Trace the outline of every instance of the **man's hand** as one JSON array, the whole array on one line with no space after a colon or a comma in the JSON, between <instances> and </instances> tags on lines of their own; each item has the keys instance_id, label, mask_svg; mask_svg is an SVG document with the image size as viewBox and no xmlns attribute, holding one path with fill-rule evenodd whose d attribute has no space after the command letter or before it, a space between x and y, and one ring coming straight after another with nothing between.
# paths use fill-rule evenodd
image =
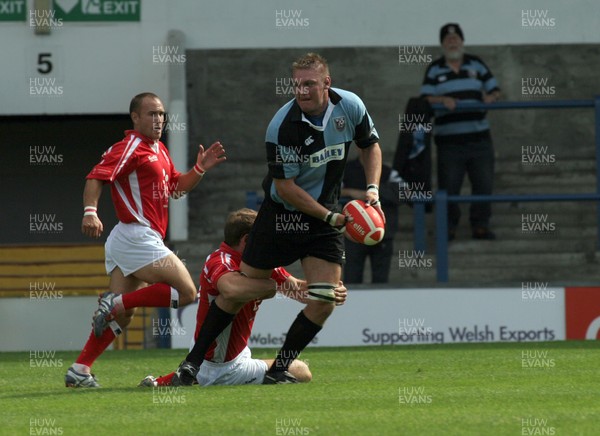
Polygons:
<instances>
[{"instance_id":1,"label":"man's hand","mask_svg":"<svg viewBox=\"0 0 600 436\"><path fill-rule=\"evenodd\" d=\"M487 104L496 102L499 98L499 94L494 92L490 94L484 94L483 98L483 102Z\"/></svg>"},{"instance_id":2,"label":"man's hand","mask_svg":"<svg viewBox=\"0 0 600 436\"><path fill-rule=\"evenodd\" d=\"M442 103L446 108L450 110L454 110L456 107L456 99L451 97L443 97L442 99Z\"/></svg>"},{"instance_id":3,"label":"man's hand","mask_svg":"<svg viewBox=\"0 0 600 436\"><path fill-rule=\"evenodd\" d=\"M335 304L336 306L340 306L344 304L346 300L347 296L347 288L344 286L342 281L340 281L338 285L334 290L335 296Z\"/></svg>"},{"instance_id":4,"label":"man's hand","mask_svg":"<svg viewBox=\"0 0 600 436\"><path fill-rule=\"evenodd\" d=\"M333 212L330 211L324 218L323 220L335 229L339 233L343 233L345 230L345 226L347 222L353 221L352 217L346 216L345 214Z\"/></svg>"},{"instance_id":5,"label":"man's hand","mask_svg":"<svg viewBox=\"0 0 600 436\"><path fill-rule=\"evenodd\" d=\"M381 204L379 200L379 189L377 185L372 184L368 186L365 196L365 203L366 207L372 206L378 213L382 218L384 225L386 221L384 213L381 207Z\"/></svg>"},{"instance_id":6,"label":"man's hand","mask_svg":"<svg viewBox=\"0 0 600 436\"><path fill-rule=\"evenodd\" d=\"M199 149L197 157L197 164L201 171L207 171L214 167L220 163L226 160L225 151L223 145L218 141L214 143L205 151L203 145L199 145Z\"/></svg>"},{"instance_id":7,"label":"man's hand","mask_svg":"<svg viewBox=\"0 0 600 436\"><path fill-rule=\"evenodd\" d=\"M97 216L93 215L88 215L83 217L82 224L82 233L89 237L95 238L99 238L103 231L103 225Z\"/></svg>"}]
</instances>

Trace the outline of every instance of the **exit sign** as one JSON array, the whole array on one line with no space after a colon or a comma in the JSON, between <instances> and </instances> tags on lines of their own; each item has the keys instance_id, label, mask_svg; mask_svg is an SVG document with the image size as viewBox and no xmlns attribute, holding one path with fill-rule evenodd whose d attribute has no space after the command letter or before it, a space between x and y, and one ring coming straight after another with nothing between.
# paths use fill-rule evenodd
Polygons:
<instances>
[{"instance_id":1,"label":"exit sign","mask_svg":"<svg viewBox=\"0 0 600 436\"><path fill-rule=\"evenodd\" d=\"M0 0L0 21L25 21L27 16L26 9L27 9L25 0Z\"/></svg>"},{"instance_id":2,"label":"exit sign","mask_svg":"<svg viewBox=\"0 0 600 436\"><path fill-rule=\"evenodd\" d=\"M140 18L141 0L54 0L55 19L62 19L62 21L122 21L139 22Z\"/></svg>"}]
</instances>

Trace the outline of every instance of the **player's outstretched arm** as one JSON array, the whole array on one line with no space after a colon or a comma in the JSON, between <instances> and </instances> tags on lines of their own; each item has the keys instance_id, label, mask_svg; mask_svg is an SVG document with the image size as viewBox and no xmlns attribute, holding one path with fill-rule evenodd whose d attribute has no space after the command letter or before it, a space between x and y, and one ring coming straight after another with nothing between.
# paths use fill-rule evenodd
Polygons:
<instances>
[{"instance_id":1,"label":"player's outstretched arm","mask_svg":"<svg viewBox=\"0 0 600 436\"><path fill-rule=\"evenodd\" d=\"M82 233L89 237L98 238L100 237L103 231L103 225L97 215L97 211L98 201L102 192L103 182L96 179L87 179L85 184L83 196L84 214L82 221Z\"/></svg>"},{"instance_id":2,"label":"player's outstretched arm","mask_svg":"<svg viewBox=\"0 0 600 436\"><path fill-rule=\"evenodd\" d=\"M208 149L204 150L203 145L199 145L199 149L196 163L192 169L186 173L180 176L177 188L175 191L180 195L193 189L200 181L206 172L210 170L222 162L226 160L225 150L222 144L218 141L211 145Z\"/></svg>"},{"instance_id":3,"label":"player's outstretched arm","mask_svg":"<svg viewBox=\"0 0 600 436\"><path fill-rule=\"evenodd\" d=\"M269 279L260 279L248 277L238 271L223 274L218 280L216 285L219 292L225 299L237 302L246 302L258 299L266 299L271 298L275 295L277 287L275 280Z\"/></svg>"},{"instance_id":4,"label":"player's outstretched arm","mask_svg":"<svg viewBox=\"0 0 600 436\"><path fill-rule=\"evenodd\" d=\"M381 175L382 161L382 156L381 149L378 143L374 143L366 148L360 149L364 164L364 168L367 185L367 189L365 197L365 202L367 205L371 205L379 212L385 224L385 217L379 201L379 184Z\"/></svg>"},{"instance_id":5,"label":"player's outstretched arm","mask_svg":"<svg viewBox=\"0 0 600 436\"><path fill-rule=\"evenodd\" d=\"M308 300L308 290L307 281L298 279L290 275L286 278L285 282L277 287L277 292L283 296L300 302L305 304Z\"/></svg>"},{"instance_id":6,"label":"player's outstretched arm","mask_svg":"<svg viewBox=\"0 0 600 436\"><path fill-rule=\"evenodd\" d=\"M275 187L279 196L285 201L294 206L297 210L324 221L329 217L330 211L311 197L307 192L295 183L295 178L287 179L274 179ZM335 222L326 221L334 227L339 226L343 226L347 220L343 214L334 214L332 216Z\"/></svg>"},{"instance_id":7,"label":"player's outstretched arm","mask_svg":"<svg viewBox=\"0 0 600 436\"><path fill-rule=\"evenodd\" d=\"M285 283L277 288L277 292L286 297L297 301L304 304L309 303L307 282L296 278L292 276L288 276ZM345 303L347 296L347 289L341 280L338 285L334 290L335 296L335 303L337 306L342 305Z\"/></svg>"}]
</instances>

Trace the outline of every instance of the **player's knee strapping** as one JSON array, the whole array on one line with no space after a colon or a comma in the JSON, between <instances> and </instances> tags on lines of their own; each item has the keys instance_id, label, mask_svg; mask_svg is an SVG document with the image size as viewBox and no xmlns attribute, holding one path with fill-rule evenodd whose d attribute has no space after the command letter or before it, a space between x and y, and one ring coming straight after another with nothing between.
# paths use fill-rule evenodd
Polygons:
<instances>
[{"instance_id":1,"label":"player's knee strapping","mask_svg":"<svg viewBox=\"0 0 600 436\"><path fill-rule=\"evenodd\" d=\"M314 300L324 301L329 302L335 302L335 294L334 290L337 284L328 283L324 282L314 283L308 284L308 298Z\"/></svg>"}]
</instances>

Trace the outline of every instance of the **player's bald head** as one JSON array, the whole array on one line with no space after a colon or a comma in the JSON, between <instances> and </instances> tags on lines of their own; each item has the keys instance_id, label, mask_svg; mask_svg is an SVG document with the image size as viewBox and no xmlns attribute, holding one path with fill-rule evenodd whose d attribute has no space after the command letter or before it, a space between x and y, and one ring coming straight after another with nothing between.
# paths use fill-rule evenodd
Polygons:
<instances>
[{"instance_id":1,"label":"player's bald head","mask_svg":"<svg viewBox=\"0 0 600 436\"><path fill-rule=\"evenodd\" d=\"M130 103L129 112L130 114L136 112L134 113L139 113L144 100L144 99L149 98L156 99L160 101L160 99L156 94L149 92L145 92L137 95L133 97Z\"/></svg>"},{"instance_id":2,"label":"player's bald head","mask_svg":"<svg viewBox=\"0 0 600 436\"><path fill-rule=\"evenodd\" d=\"M257 215L257 212L248 208L243 208L229 213L224 228L224 242L232 247L237 246L245 235L249 233L253 225Z\"/></svg>"}]
</instances>

